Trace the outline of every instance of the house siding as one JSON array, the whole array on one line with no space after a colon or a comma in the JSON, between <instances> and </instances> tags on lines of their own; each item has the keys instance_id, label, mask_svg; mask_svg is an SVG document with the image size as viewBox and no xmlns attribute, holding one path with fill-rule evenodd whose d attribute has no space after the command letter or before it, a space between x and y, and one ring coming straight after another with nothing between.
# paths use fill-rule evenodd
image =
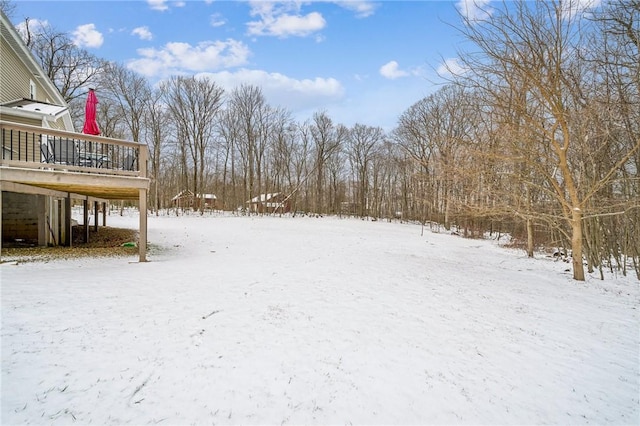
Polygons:
<instances>
[{"instance_id":1,"label":"house siding","mask_svg":"<svg viewBox=\"0 0 640 426\"><path fill-rule=\"evenodd\" d=\"M64 100L22 41L4 13L0 10L0 104L20 99L30 99L32 82L35 87L35 101L67 106ZM19 239L32 244L45 245L51 243L58 243L64 240L67 227L64 223L65 216L63 203L51 197L2 191L2 241L12 242ZM39 160L41 155L40 135L22 132L19 136L5 129L0 137L3 143L2 155L4 160ZM31 118L23 114L13 114L11 108L6 108L0 117L4 121L63 130L74 131L68 110L54 122L35 116ZM13 136L13 143L9 142Z\"/></svg>"},{"instance_id":2,"label":"house siding","mask_svg":"<svg viewBox=\"0 0 640 426\"><path fill-rule=\"evenodd\" d=\"M2 103L22 98L29 98L30 92L30 84L29 71L21 62L3 38L1 43L0 60L0 74L2 77L0 80L0 103ZM36 96L45 90L36 83Z\"/></svg>"},{"instance_id":3,"label":"house siding","mask_svg":"<svg viewBox=\"0 0 640 426\"><path fill-rule=\"evenodd\" d=\"M53 122L49 122L49 126L53 129L62 130L67 130L67 129L64 122L62 118L61 118Z\"/></svg>"},{"instance_id":4,"label":"house siding","mask_svg":"<svg viewBox=\"0 0 640 426\"><path fill-rule=\"evenodd\" d=\"M42 79L36 77L23 60L16 52L11 44L6 40L11 40L10 29L3 25L1 29L0 48L0 95L0 104L23 98L29 99L31 95L31 81L35 86L35 101L51 103L53 96L48 92L48 88L41 83ZM17 135L6 132L1 135L3 146L9 148L2 151L3 159L18 160L23 161L28 160L32 161L40 156L40 135L24 134ZM25 124L42 127L43 123L42 118L30 118L18 115L14 115L10 113L2 114L0 119L21 124ZM64 117L54 121L49 121L45 124L51 128L61 130L69 130L65 124Z\"/></svg>"},{"instance_id":5,"label":"house siding","mask_svg":"<svg viewBox=\"0 0 640 426\"><path fill-rule=\"evenodd\" d=\"M42 84L40 78L36 78L33 74L16 53L7 41L9 38L8 29L2 26L2 37L0 40L0 76L0 103L2 103L22 98L31 99L30 82L34 82L36 89L36 95L34 99L41 102L51 103L55 103L55 96L49 92L47 87Z\"/></svg>"},{"instance_id":6,"label":"house siding","mask_svg":"<svg viewBox=\"0 0 640 426\"><path fill-rule=\"evenodd\" d=\"M40 119L34 118L30 118L19 116L5 116L3 115L2 119L13 123L23 124L35 126L40 127L42 126L42 120Z\"/></svg>"}]
</instances>

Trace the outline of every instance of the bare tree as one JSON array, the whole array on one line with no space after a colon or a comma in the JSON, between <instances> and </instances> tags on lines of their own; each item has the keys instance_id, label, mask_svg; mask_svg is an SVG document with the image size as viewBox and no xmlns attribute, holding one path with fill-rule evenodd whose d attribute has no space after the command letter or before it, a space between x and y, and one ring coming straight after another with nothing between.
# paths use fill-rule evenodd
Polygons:
<instances>
[{"instance_id":1,"label":"bare tree","mask_svg":"<svg viewBox=\"0 0 640 426\"><path fill-rule=\"evenodd\" d=\"M185 147L189 154L192 162L193 192L196 197L203 191L204 175L207 147L212 141L218 112L222 105L224 90L210 80L205 78L175 76L163 83L162 88L167 106L176 125L179 144ZM200 212L204 213L204 203L200 202Z\"/></svg>"},{"instance_id":2,"label":"bare tree","mask_svg":"<svg viewBox=\"0 0 640 426\"><path fill-rule=\"evenodd\" d=\"M291 174L292 156L296 141L296 129L294 125L289 111L282 109L272 109L270 132L269 136L270 140L268 151L271 179L272 185L277 191L291 190Z\"/></svg>"},{"instance_id":3,"label":"bare tree","mask_svg":"<svg viewBox=\"0 0 640 426\"><path fill-rule=\"evenodd\" d=\"M526 91L524 96L528 102L539 104L535 115L523 114L522 141L528 144L528 157L536 172L544 177L549 189L549 193L562 209L562 215L569 227L573 260L573 275L575 280L584 280L583 251L583 218L595 191L611 178L611 174L607 174L589 187L581 187L576 162L574 124L571 120L572 113L580 108L575 95L583 91L582 81L579 75L582 65L577 54L582 47L580 13L567 13L575 10L569 2L534 2L516 1L491 14L479 23L465 19L464 35L479 49L478 53L462 55L468 73L463 76L465 82L490 97L494 106L503 103L502 96L514 81L527 84L513 89ZM615 164L625 163L637 148L632 147Z\"/></svg>"},{"instance_id":4,"label":"bare tree","mask_svg":"<svg viewBox=\"0 0 640 426\"><path fill-rule=\"evenodd\" d=\"M238 163L238 147L240 142L241 126L237 110L233 108L226 108L221 112L217 127L217 131L223 158L222 197L224 205L231 205L236 206L243 202L238 193L238 174L237 169Z\"/></svg>"},{"instance_id":5,"label":"bare tree","mask_svg":"<svg viewBox=\"0 0 640 426\"><path fill-rule=\"evenodd\" d=\"M108 96L99 100L97 107L97 118L99 122L100 131L102 136L121 139L126 139L128 132L120 107L112 100ZM77 128L80 128L84 116L79 116Z\"/></svg>"},{"instance_id":6,"label":"bare tree","mask_svg":"<svg viewBox=\"0 0 640 426\"><path fill-rule=\"evenodd\" d=\"M399 125L394 134L395 138L400 144L418 163L420 168L415 176L421 193L419 195L423 206L422 219L432 218L442 222L446 229L450 229L453 209L458 207L465 201L459 198L454 198L454 193L460 183L458 178L461 170L458 163L458 153L468 141L471 128L478 123L468 103L468 95L458 87L448 85L413 105L401 116Z\"/></svg>"},{"instance_id":7,"label":"bare tree","mask_svg":"<svg viewBox=\"0 0 640 426\"><path fill-rule=\"evenodd\" d=\"M394 130L393 138L411 158L415 164L412 168L406 189L412 193L412 202L409 202L409 196L405 194L405 214L412 218L418 218L424 223L427 219L434 220L431 215L437 205L435 185L435 158L436 148L431 133L431 120L430 116L432 99L426 97L412 105L400 116L398 127Z\"/></svg>"},{"instance_id":8,"label":"bare tree","mask_svg":"<svg viewBox=\"0 0 640 426\"><path fill-rule=\"evenodd\" d=\"M586 158L597 158L598 162L586 161L580 166L586 178L593 182L604 181L591 200L592 213L585 219L585 240L588 251L588 266L591 271L596 266L602 275L602 263L616 264L625 274L629 258L636 269L636 275L640 278L640 183L636 173L640 167L640 58L640 2L636 0L615 0L605 3L601 10L591 16L594 26L587 49L582 52L589 67L583 78L590 83L592 90L581 94L580 100L584 107L576 117L580 134L578 140L582 141L583 152L588 151ZM634 152L626 163L616 163L627 152ZM610 180L604 177L609 173L613 174Z\"/></svg>"},{"instance_id":9,"label":"bare tree","mask_svg":"<svg viewBox=\"0 0 640 426\"><path fill-rule=\"evenodd\" d=\"M16 8L16 4L14 1L8 0L0 0L0 9L7 17L11 18L15 12Z\"/></svg>"},{"instance_id":10,"label":"bare tree","mask_svg":"<svg viewBox=\"0 0 640 426\"><path fill-rule=\"evenodd\" d=\"M169 127L165 124L169 122L170 115L165 105L161 102L162 94L161 90L157 89L150 92L144 112L144 129L145 139L150 148L151 176L153 189L152 196L152 205L157 216L162 206L162 201L166 196L166 194L161 194L161 187L160 183L162 178L161 173L161 157L169 135Z\"/></svg>"},{"instance_id":11,"label":"bare tree","mask_svg":"<svg viewBox=\"0 0 640 426\"><path fill-rule=\"evenodd\" d=\"M268 120L270 109L259 86L242 85L231 92L228 107L233 110L233 115L238 121L238 146L242 148L239 153L245 160L245 198L250 199L262 190L262 169L268 138Z\"/></svg>"},{"instance_id":12,"label":"bare tree","mask_svg":"<svg viewBox=\"0 0 640 426\"><path fill-rule=\"evenodd\" d=\"M369 210L370 206L369 195L371 184L369 180L374 158L380 149L385 134L381 128L359 124L355 124L349 131L346 148L351 166L356 178L358 202L358 214L362 217L372 214Z\"/></svg>"},{"instance_id":13,"label":"bare tree","mask_svg":"<svg viewBox=\"0 0 640 426\"><path fill-rule=\"evenodd\" d=\"M308 178L313 172L312 146L311 125L310 121L306 121L301 124L298 124L296 128L297 132L296 143L293 148L292 155L292 164L293 174L290 185L294 188L292 192L297 194L294 200L294 212L301 205L305 212L309 211L310 205ZM302 196L298 195L300 191L304 194Z\"/></svg>"},{"instance_id":14,"label":"bare tree","mask_svg":"<svg viewBox=\"0 0 640 426\"><path fill-rule=\"evenodd\" d=\"M53 27L48 25L32 28L29 18L25 18L24 31L25 42L39 62L44 71L53 82L65 100L71 102L84 95L86 86L97 79L104 72L105 62L75 44L68 34L57 30Z\"/></svg>"},{"instance_id":15,"label":"bare tree","mask_svg":"<svg viewBox=\"0 0 640 426\"><path fill-rule=\"evenodd\" d=\"M313 124L311 127L311 134L315 149L316 190L315 205L315 212L322 215L325 211L324 206L324 191L325 165L330 156L341 147L347 136L348 131L347 128L341 125L336 126L326 112L316 112L313 116Z\"/></svg>"},{"instance_id":16,"label":"bare tree","mask_svg":"<svg viewBox=\"0 0 640 426\"><path fill-rule=\"evenodd\" d=\"M122 119L126 124L131 138L135 141L141 141L141 132L144 122L146 107L151 104L151 89L147 80L139 74L121 65L113 63L106 64L105 72L100 81L100 87L105 94L110 97L113 101L120 108Z\"/></svg>"}]
</instances>

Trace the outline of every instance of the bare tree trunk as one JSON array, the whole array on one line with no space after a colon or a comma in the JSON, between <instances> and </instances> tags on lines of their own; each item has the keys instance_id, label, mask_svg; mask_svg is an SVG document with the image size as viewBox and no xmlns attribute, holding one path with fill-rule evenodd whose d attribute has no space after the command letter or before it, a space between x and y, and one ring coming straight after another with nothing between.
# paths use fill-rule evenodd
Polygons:
<instances>
[{"instance_id":1,"label":"bare tree trunk","mask_svg":"<svg viewBox=\"0 0 640 426\"><path fill-rule=\"evenodd\" d=\"M527 218L526 222L527 234L527 256L531 258L535 257L534 256L534 237L533 222L531 218Z\"/></svg>"},{"instance_id":2,"label":"bare tree trunk","mask_svg":"<svg viewBox=\"0 0 640 426\"><path fill-rule=\"evenodd\" d=\"M572 251L573 277L575 280L584 281L585 277L582 252L582 211L578 208L574 208L572 211L572 217L571 221L572 229L572 236L571 240L572 246Z\"/></svg>"}]
</instances>

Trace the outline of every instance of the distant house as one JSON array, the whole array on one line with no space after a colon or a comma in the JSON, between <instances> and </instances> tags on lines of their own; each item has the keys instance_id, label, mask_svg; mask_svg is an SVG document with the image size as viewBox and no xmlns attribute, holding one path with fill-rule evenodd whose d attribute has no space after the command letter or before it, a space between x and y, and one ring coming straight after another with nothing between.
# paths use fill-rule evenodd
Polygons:
<instances>
[{"instance_id":1,"label":"distant house","mask_svg":"<svg viewBox=\"0 0 640 426\"><path fill-rule=\"evenodd\" d=\"M202 202L204 205L204 209L218 209L217 196L214 194L198 194L195 197L193 192L189 190L184 190L172 198L172 206L178 208L199 210Z\"/></svg>"},{"instance_id":2,"label":"distant house","mask_svg":"<svg viewBox=\"0 0 640 426\"><path fill-rule=\"evenodd\" d=\"M285 213L290 212L291 208L290 203L284 193L269 193L267 194L262 194L246 202L249 212L256 213Z\"/></svg>"}]
</instances>

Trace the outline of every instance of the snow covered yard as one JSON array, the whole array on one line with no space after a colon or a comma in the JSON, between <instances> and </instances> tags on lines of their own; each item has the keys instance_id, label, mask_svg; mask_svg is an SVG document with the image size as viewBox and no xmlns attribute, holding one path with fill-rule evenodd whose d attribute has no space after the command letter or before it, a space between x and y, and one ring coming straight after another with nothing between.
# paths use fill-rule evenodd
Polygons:
<instances>
[{"instance_id":1,"label":"snow covered yard","mask_svg":"<svg viewBox=\"0 0 640 426\"><path fill-rule=\"evenodd\" d=\"M425 232L415 225L332 218L222 217L165 217L149 217L150 263L136 263L134 258L104 258L1 265L2 350L1 423L74 424L452 424L640 424L640 288L635 278L609 277L604 282L590 277L585 284L573 281L565 263L526 258L523 253L497 247L494 243ZM109 216L109 226L137 226L137 217Z\"/></svg>"}]
</instances>

